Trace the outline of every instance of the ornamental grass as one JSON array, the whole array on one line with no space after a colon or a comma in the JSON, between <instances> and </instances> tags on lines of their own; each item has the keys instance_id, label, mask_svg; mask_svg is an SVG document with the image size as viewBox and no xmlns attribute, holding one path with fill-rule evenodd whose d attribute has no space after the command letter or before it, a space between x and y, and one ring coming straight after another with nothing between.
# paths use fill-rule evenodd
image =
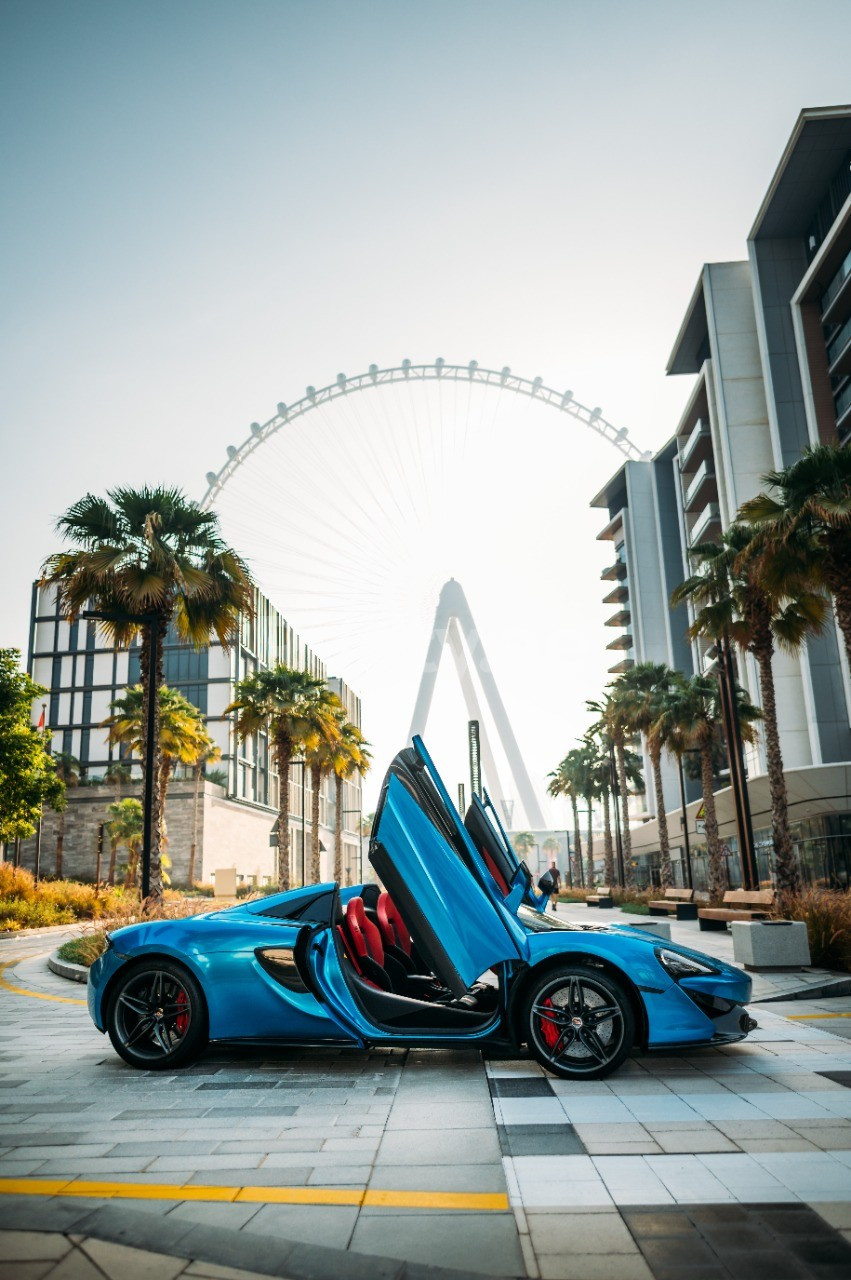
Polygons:
<instances>
[{"instance_id":1,"label":"ornamental grass","mask_svg":"<svg viewBox=\"0 0 851 1280\"><path fill-rule=\"evenodd\" d=\"M816 888L809 888L796 895L785 894L778 897L776 911L777 917L806 923L812 966L847 972L851 971L851 896L850 892Z\"/></svg>"}]
</instances>

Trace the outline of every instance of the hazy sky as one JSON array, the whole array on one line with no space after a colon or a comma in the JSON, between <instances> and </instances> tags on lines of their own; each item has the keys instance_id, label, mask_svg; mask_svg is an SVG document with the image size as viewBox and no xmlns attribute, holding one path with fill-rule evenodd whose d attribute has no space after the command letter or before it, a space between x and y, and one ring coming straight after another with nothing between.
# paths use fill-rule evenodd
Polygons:
<instances>
[{"instance_id":1,"label":"hazy sky","mask_svg":"<svg viewBox=\"0 0 851 1280\"><path fill-rule=\"evenodd\" d=\"M800 107L848 101L851 10L847 0L692 2L358 2L5 0L0 9L2 340L0 402L5 468L1 643L25 647L31 583L42 558L54 548L53 520L83 493L122 483L173 481L200 498L206 472L280 401L376 362L476 359L570 388L649 448L670 436L690 386L664 377L664 365L702 261L743 257L747 233ZM568 467L571 497L563 503L564 578L550 574L553 595L571 597L578 625L603 640L599 585L573 589L570 570L600 518L584 514L585 502L620 460L581 437ZM565 646L560 623L548 627L537 597L531 625L518 569L537 553L516 529L495 551L515 588L506 604L528 627L522 665L485 636L507 703L522 702L537 647L552 661ZM580 684L557 711L565 751L580 728ZM539 439L542 492L550 506L553 466ZM546 686L570 683L569 671L546 669ZM606 552L590 540L588 556L595 575ZM412 640L412 681L426 643ZM519 711L526 733L534 732L533 714Z\"/></svg>"}]
</instances>

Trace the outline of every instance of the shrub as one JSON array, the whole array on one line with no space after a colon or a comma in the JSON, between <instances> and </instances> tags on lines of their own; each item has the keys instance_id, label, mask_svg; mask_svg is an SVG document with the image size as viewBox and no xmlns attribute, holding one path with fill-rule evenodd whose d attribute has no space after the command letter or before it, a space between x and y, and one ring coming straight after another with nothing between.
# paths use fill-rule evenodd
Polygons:
<instances>
[{"instance_id":1,"label":"shrub","mask_svg":"<svg viewBox=\"0 0 851 1280\"><path fill-rule=\"evenodd\" d=\"M851 896L848 892L811 888L797 895L783 895L779 897L775 914L781 918L806 922L808 937L811 959L813 966L851 972Z\"/></svg>"},{"instance_id":2,"label":"shrub","mask_svg":"<svg viewBox=\"0 0 851 1280\"><path fill-rule=\"evenodd\" d=\"M69 881L41 880L37 885L30 871L0 862L0 929L15 929L41 927L70 923L79 919L97 919L107 915L113 918L129 916L138 906L138 897L119 888L106 887Z\"/></svg>"},{"instance_id":3,"label":"shrub","mask_svg":"<svg viewBox=\"0 0 851 1280\"><path fill-rule=\"evenodd\" d=\"M67 941L59 948L57 953L60 959L83 966L89 967L106 948L105 930L97 930Z\"/></svg>"},{"instance_id":4,"label":"shrub","mask_svg":"<svg viewBox=\"0 0 851 1280\"><path fill-rule=\"evenodd\" d=\"M622 912L635 915L648 916L650 913L648 904L646 902L633 900L625 900L618 904Z\"/></svg>"}]
</instances>

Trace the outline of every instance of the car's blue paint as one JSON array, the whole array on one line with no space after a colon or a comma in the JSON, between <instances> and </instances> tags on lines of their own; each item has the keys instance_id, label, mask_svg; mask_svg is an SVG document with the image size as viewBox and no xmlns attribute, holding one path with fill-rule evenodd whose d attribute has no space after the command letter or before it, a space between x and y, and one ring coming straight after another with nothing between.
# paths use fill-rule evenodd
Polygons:
<instances>
[{"instance_id":1,"label":"car's blue paint","mask_svg":"<svg viewBox=\"0 0 851 1280\"><path fill-rule=\"evenodd\" d=\"M441 941L465 987L470 987L483 972L502 960L521 960L526 958L525 935L499 896L491 896L470 873L455 851L428 818L397 777L391 776L382 809L377 820L376 840L383 845L395 868Z\"/></svg>"},{"instance_id":2,"label":"car's blue paint","mask_svg":"<svg viewBox=\"0 0 851 1280\"><path fill-rule=\"evenodd\" d=\"M738 1036L741 1008L750 998L751 979L741 970L638 929L622 925L569 925L562 918L531 909L528 874L520 862L508 896L504 898L459 819L422 744L414 743L419 756L428 769L463 847L466 863L397 777L390 774L373 839L381 844L468 987L487 970L497 970L502 981L501 1010L505 1010L513 981L539 967L578 960L620 974L644 1007L648 1047L709 1043L716 1034ZM324 896L330 909L337 898L334 885L314 885L185 919L147 922L116 930L107 951L91 966L87 1002L94 1024L103 1031L111 981L127 966L153 956L170 958L192 972L206 997L211 1040L278 1040L296 1043L348 1042L352 1045L506 1041L510 1031L502 1014L471 1029L426 1033L394 1032L370 1021L347 980L335 930L327 923L309 919L317 898ZM257 960L258 950L294 948L301 930L306 930L308 990L294 990L278 982ZM711 973L674 979L657 957L662 947L711 967ZM708 1017L706 997L724 1002L722 1013ZM365 890L362 885L338 891L342 904Z\"/></svg>"}]
</instances>

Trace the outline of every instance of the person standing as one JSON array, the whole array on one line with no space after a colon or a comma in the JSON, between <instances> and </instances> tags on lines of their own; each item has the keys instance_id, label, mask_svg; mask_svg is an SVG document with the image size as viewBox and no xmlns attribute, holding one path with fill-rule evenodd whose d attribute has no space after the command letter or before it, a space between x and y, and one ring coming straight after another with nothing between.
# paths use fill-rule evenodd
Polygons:
<instances>
[{"instance_id":1,"label":"person standing","mask_svg":"<svg viewBox=\"0 0 851 1280\"><path fill-rule=\"evenodd\" d=\"M550 866L549 871L553 884L551 899L552 910L557 912L557 905L561 884L561 878L557 863L553 861Z\"/></svg>"}]
</instances>

